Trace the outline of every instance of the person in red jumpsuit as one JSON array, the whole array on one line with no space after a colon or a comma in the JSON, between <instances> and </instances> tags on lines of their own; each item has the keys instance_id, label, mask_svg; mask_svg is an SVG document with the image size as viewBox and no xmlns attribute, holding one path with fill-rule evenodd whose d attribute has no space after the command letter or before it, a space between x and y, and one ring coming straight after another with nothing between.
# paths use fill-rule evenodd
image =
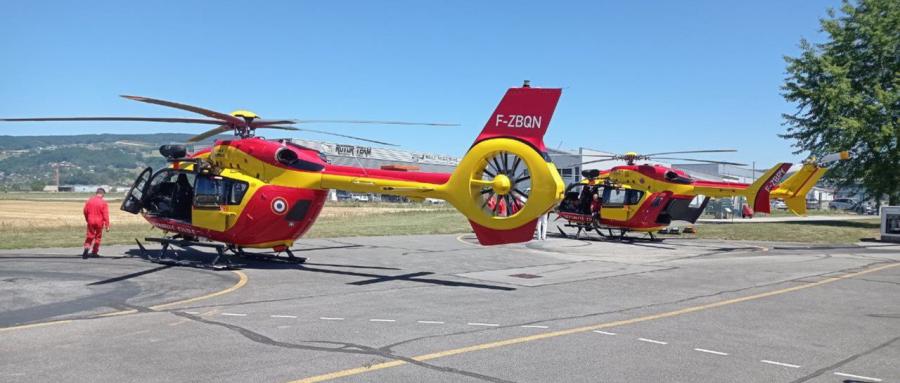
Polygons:
<instances>
[{"instance_id":1,"label":"person in red jumpsuit","mask_svg":"<svg viewBox=\"0 0 900 383\"><path fill-rule=\"evenodd\" d=\"M83 211L87 226L86 235L82 257L85 260L89 255L93 257L99 257L99 249L101 242L103 230L109 231L109 220L108 205L104 199L105 191L103 188L98 188L95 195L88 200L85 205Z\"/></svg>"}]
</instances>

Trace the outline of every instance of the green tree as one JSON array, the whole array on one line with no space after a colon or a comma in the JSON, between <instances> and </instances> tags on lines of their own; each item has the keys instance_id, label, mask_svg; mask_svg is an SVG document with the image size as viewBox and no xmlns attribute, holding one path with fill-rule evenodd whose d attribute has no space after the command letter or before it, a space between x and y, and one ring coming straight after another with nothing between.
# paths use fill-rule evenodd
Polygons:
<instances>
[{"instance_id":1,"label":"green tree","mask_svg":"<svg viewBox=\"0 0 900 383\"><path fill-rule=\"evenodd\" d=\"M785 57L787 64L787 76L782 88L784 99L797 105L796 113L783 115L788 132L781 137L795 140L796 153L807 151L816 156L848 149L854 153L854 160L842 162L829 171L828 177L842 185L859 182L866 187L870 196L880 198L886 194L892 205L900 204L900 152L898 148L900 105L900 8L900 0L861 0L854 2L844 0L839 13L832 9L828 13L828 18L821 20L822 30L828 34L828 41L820 44L812 44L803 39L800 44L802 51L799 57Z\"/></svg>"}]
</instances>

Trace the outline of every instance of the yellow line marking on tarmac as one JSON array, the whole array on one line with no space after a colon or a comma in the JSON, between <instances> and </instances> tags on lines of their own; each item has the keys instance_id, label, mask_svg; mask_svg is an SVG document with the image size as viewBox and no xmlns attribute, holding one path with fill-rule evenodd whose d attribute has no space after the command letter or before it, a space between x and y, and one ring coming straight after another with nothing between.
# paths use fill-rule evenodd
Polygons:
<instances>
[{"instance_id":1,"label":"yellow line marking on tarmac","mask_svg":"<svg viewBox=\"0 0 900 383\"><path fill-rule=\"evenodd\" d=\"M234 285L228 288L201 296L148 307L153 310L159 310L175 306L204 300L230 293L245 286L249 280L246 274L238 270L230 270L239 276L239 281ZM72 320L60 320L58 321L42 322L17 326L5 327L0 327L0 332L48 326L48 325L61 324L72 322ZM140 311L133 309L123 310L97 315L94 317L109 317L127 315L138 313Z\"/></svg>"},{"instance_id":2,"label":"yellow line marking on tarmac","mask_svg":"<svg viewBox=\"0 0 900 383\"><path fill-rule=\"evenodd\" d=\"M235 285L226 289L216 292L197 297L182 300L174 302L151 306L150 309L154 310L158 310L203 300L230 293L245 286L248 280L246 274L238 270L232 270L232 272L238 275L240 279Z\"/></svg>"},{"instance_id":3,"label":"yellow line marking on tarmac","mask_svg":"<svg viewBox=\"0 0 900 383\"><path fill-rule=\"evenodd\" d=\"M411 359L421 362L460 354L491 349L539 340L586 332L613 327L672 317L690 313L779 295L818 286L899 266L900 263L893 263L837 277L831 277L820 281L782 289L747 296L660 313L629 319L603 323L557 331L548 332L475 345L411 357ZM408 364L408 362L397 360L363 367L358 367L305 378L289 382L293 383L313 383L336 379L399 366Z\"/></svg>"},{"instance_id":4,"label":"yellow line marking on tarmac","mask_svg":"<svg viewBox=\"0 0 900 383\"><path fill-rule=\"evenodd\" d=\"M62 320L58 321L54 321L38 323L23 325L0 328L0 332L15 330L34 328L39 327L43 327L52 325L63 324L71 322L71 320Z\"/></svg>"}]
</instances>

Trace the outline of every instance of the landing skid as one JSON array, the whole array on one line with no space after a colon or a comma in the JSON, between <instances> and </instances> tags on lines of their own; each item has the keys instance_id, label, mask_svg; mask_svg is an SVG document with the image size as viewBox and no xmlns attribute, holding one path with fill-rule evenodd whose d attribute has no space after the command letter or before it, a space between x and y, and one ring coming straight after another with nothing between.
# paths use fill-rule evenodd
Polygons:
<instances>
[{"instance_id":1,"label":"landing skid","mask_svg":"<svg viewBox=\"0 0 900 383\"><path fill-rule=\"evenodd\" d=\"M135 238L135 240L140 250L141 257L155 263L177 266L187 266L211 269L216 270L229 270L242 266L237 264L232 263L230 259L225 253L227 249L226 245L206 242L199 242L185 239L173 238L159 238L147 237L144 241L151 242L156 242L162 244L162 249L158 257L151 256L141 242ZM191 247L206 247L216 249L216 254L208 261L200 261L188 259L180 257L177 250L171 249L169 247L178 247L184 249Z\"/></svg>"},{"instance_id":2,"label":"landing skid","mask_svg":"<svg viewBox=\"0 0 900 383\"><path fill-rule=\"evenodd\" d=\"M306 262L308 258L295 256L290 249L286 249L283 251L287 256L281 256L282 251L273 255L256 253L246 252L241 247L229 246L228 249L240 257L247 259L267 261L281 262L295 264L302 264Z\"/></svg>"},{"instance_id":3,"label":"landing skid","mask_svg":"<svg viewBox=\"0 0 900 383\"><path fill-rule=\"evenodd\" d=\"M658 237L651 232L646 233L649 238L643 237L633 237L627 235L629 229L614 228L610 227L578 224L569 223L563 226L578 229L574 236L568 234L557 224L557 228L562 237L567 238L581 239L583 233L594 231L599 235L601 240L610 241L632 242L637 241L662 242L665 239Z\"/></svg>"}]
</instances>

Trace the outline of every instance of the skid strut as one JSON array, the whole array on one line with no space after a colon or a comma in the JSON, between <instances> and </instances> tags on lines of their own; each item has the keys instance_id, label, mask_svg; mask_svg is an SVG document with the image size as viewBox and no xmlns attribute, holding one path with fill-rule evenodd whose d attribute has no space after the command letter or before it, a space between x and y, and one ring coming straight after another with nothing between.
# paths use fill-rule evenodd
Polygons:
<instances>
[{"instance_id":1,"label":"skid strut","mask_svg":"<svg viewBox=\"0 0 900 383\"><path fill-rule=\"evenodd\" d=\"M242 247L231 246L226 249L231 251L236 255L243 258L248 259L267 261L283 262L297 264L301 264L306 262L308 258L295 256L289 248L282 251L287 254L287 257L280 256L281 251L276 254L265 254L261 253L245 252Z\"/></svg>"},{"instance_id":2,"label":"skid strut","mask_svg":"<svg viewBox=\"0 0 900 383\"><path fill-rule=\"evenodd\" d=\"M147 253L146 249L141 242L136 239L142 257L156 263L180 266L189 266L221 270L231 269L240 266L232 263L230 259L225 253L226 245L213 243L193 241L189 240L172 238L159 238L147 237L144 241L161 243L162 247L159 256L153 257ZM180 257L176 250L172 250L170 255L170 246L178 247L184 249L190 247L204 247L216 249L216 254L208 261L203 261L191 260Z\"/></svg>"}]
</instances>

